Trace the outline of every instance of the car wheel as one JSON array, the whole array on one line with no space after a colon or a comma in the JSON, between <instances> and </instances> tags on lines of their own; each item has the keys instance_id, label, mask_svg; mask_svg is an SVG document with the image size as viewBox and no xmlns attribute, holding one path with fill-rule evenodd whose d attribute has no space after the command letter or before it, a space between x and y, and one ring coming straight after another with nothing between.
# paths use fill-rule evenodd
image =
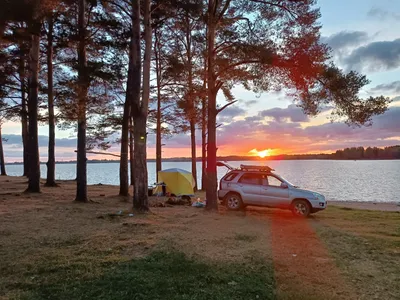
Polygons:
<instances>
[{"instance_id":1,"label":"car wheel","mask_svg":"<svg viewBox=\"0 0 400 300\"><path fill-rule=\"evenodd\" d=\"M226 207L230 210L236 210L234 211L241 210L243 207L243 203L240 195L239 195L235 193L229 193L225 198L225 203Z\"/></svg>"},{"instance_id":2,"label":"car wheel","mask_svg":"<svg viewBox=\"0 0 400 300\"><path fill-rule=\"evenodd\" d=\"M292 205L292 211L295 216L303 217L307 217L310 215L311 211L310 204L305 200L295 200Z\"/></svg>"}]
</instances>

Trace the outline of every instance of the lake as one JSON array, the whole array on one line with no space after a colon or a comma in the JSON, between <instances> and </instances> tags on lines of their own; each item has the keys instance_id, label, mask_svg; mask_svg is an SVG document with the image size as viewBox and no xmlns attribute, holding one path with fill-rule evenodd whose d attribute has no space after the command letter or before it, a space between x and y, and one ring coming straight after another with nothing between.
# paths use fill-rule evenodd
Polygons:
<instances>
[{"instance_id":1,"label":"lake","mask_svg":"<svg viewBox=\"0 0 400 300\"><path fill-rule=\"evenodd\" d=\"M332 160L282 160L278 161L269 161L265 163L282 176L294 184L306 189L310 189L324 194L328 200L347 201L396 202L400 201L400 160L390 160L354 161L346 160L342 161ZM88 184L99 184L97 183L119 185L119 163L88 163ZM56 164L56 180L75 179L76 164ZM191 171L191 162L163 162L163 169L174 168L179 168ZM6 165L8 175L17 176L22 175L22 165ZM148 162L149 184L153 184L156 180L155 167L155 162ZM233 167L242 164L256 164L257 162L243 161L241 162L229 162ZM197 163L199 187L201 185L201 163ZM226 169L218 167L218 179L226 173ZM42 177L46 177L46 167L43 163L41 167Z\"/></svg>"}]
</instances>

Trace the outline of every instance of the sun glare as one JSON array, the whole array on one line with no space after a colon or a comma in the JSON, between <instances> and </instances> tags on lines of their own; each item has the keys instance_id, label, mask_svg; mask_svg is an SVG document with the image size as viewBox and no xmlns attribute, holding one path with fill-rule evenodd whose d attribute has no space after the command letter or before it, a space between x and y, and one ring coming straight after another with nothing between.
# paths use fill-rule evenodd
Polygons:
<instances>
[{"instance_id":1,"label":"sun glare","mask_svg":"<svg viewBox=\"0 0 400 300\"><path fill-rule=\"evenodd\" d=\"M259 156L260 158L264 158L268 156L270 156L271 152L271 149L267 149L260 151L256 150L258 149L254 149L248 152L255 156Z\"/></svg>"}]
</instances>

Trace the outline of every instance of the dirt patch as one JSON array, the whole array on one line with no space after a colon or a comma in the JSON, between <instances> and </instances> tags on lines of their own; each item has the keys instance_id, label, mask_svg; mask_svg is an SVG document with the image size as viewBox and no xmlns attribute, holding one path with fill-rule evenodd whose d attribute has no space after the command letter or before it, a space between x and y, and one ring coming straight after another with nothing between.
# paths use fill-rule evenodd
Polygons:
<instances>
[{"instance_id":1,"label":"dirt patch","mask_svg":"<svg viewBox=\"0 0 400 300\"><path fill-rule=\"evenodd\" d=\"M348 285L325 247L316 234L314 230L309 224L310 220L295 218L288 212L276 211L272 217L271 228L273 260L275 268L275 273L278 290L278 295L281 295L294 294L298 291L302 291L306 295L313 295L317 299L357 299Z\"/></svg>"}]
</instances>

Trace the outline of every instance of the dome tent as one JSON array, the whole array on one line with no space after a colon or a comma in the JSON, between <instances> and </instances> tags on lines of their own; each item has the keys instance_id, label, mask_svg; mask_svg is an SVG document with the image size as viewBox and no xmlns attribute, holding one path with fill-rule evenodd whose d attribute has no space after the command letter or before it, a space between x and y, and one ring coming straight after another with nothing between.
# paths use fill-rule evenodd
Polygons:
<instances>
[{"instance_id":1,"label":"dome tent","mask_svg":"<svg viewBox=\"0 0 400 300\"><path fill-rule=\"evenodd\" d=\"M182 169L176 168L172 168L170 169L162 170L158 172L158 181L157 186L154 191L155 194L162 193L162 183L166 184L166 192L169 193L174 194L177 196L194 196L194 192L195 182L191 173L191 172Z\"/></svg>"}]
</instances>

